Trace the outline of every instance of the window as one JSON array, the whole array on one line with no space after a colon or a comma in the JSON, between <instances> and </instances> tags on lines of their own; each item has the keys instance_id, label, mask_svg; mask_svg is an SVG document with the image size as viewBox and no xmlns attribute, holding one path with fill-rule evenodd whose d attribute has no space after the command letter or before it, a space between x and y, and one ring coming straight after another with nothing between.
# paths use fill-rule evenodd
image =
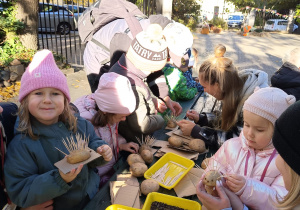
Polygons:
<instances>
[{"instance_id":1,"label":"window","mask_svg":"<svg viewBox=\"0 0 300 210\"><path fill-rule=\"evenodd\" d=\"M266 25L267 24L268 25L272 25L276 22L272 21L267 21Z\"/></svg>"},{"instance_id":2,"label":"window","mask_svg":"<svg viewBox=\"0 0 300 210\"><path fill-rule=\"evenodd\" d=\"M287 25L289 23L286 21L278 21L278 25Z\"/></svg>"}]
</instances>

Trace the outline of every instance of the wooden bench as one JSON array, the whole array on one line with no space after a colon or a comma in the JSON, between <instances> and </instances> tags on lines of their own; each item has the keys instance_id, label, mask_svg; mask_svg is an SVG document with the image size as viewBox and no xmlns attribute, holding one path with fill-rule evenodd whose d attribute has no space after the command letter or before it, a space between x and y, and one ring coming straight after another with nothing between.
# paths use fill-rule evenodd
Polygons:
<instances>
[{"instance_id":1,"label":"wooden bench","mask_svg":"<svg viewBox=\"0 0 300 210\"><path fill-rule=\"evenodd\" d=\"M110 192L109 181L115 181L118 174L130 173L128 169L129 169L129 165L126 161L127 156L123 154L114 166L115 171L114 175L110 179L100 190L84 209L88 210L93 209L105 210L111 203ZM192 100L186 101L178 101L182 107L182 112L180 116L178 116L178 120L184 119L186 118L185 114L189 109L193 109L197 101L202 100L203 106L205 108L205 100L202 99L206 96L202 92L197 95ZM166 140L167 142L168 137L166 134L169 130L162 129L157 131L152 135L157 139ZM164 188L160 187L159 193L162 193L171 195L176 196L175 190L168 190ZM196 164L201 165L201 163L205 157L205 155L199 155L198 159L195 162ZM196 195L188 197L188 199L199 201ZM144 203L146 196L142 195L140 198L142 203ZM216 151L210 151L207 155L209 157ZM145 179L142 177L137 179L141 182ZM158 160L155 156L152 165Z\"/></svg>"}]
</instances>

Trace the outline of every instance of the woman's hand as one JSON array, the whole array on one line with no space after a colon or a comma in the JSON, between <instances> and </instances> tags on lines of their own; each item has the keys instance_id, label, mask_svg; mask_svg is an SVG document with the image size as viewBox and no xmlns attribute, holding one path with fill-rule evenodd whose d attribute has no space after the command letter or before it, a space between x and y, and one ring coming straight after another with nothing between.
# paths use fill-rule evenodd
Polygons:
<instances>
[{"instance_id":1,"label":"woman's hand","mask_svg":"<svg viewBox=\"0 0 300 210\"><path fill-rule=\"evenodd\" d=\"M226 181L226 184L231 191L235 193L241 190L244 186L246 182L246 181L245 177L240 175L234 174L227 174L226 179L225 177Z\"/></svg>"},{"instance_id":2,"label":"woman's hand","mask_svg":"<svg viewBox=\"0 0 300 210\"><path fill-rule=\"evenodd\" d=\"M180 128L183 134L183 135L190 136L191 134L191 132L195 125L196 124L192 122L187 120L182 120L178 122L177 123L177 124Z\"/></svg>"},{"instance_id":3,"label":"woman's hand","mask_svg":"<svg viewBox=\"0 0 300 210\"><path fill-rule=\"evenodd\" d=\"M199 199L205 207L209 210L220 210L222 209L231 207L229 198L228 197L225 192L223 187L221 183L221 181L217 181L216 190L218 194L219 197L215 197L207 193L201 180L196 187L196 192Z\"/></svg>"},{"instance_id":4,"label":"woman's hand","mask_svg":"<svg viewBox=\"0 0 300 210\"><path fill-rule=\"evenodd\" d=\"M101 155L102 155L105 161L110 161L112 158L112 152L111 148L107 145L103 145L99 147L98 147L96 151Z\"/></svg>"},{"instance_id":5,"label":"woman's hand","mask_svg":"<svg viewBox=\"0 0 300 210\"><path fill-rule=\"evenodd\" d=\"M196 124L199 120L199 113L197 111L193 110L188 110L186 114L186 115L189 119L194 121Z\"/></svg>"},{"instance_id":6,"label":"woman's hand","mask_svg":"<svg viewBox=\"0 0 300 210\"><path fill-rule=\"evenodd\" d=\"M120 150L123 151L127 151L133 153L138 153L139 147L139 145L138 144L133 142L128 142L130 143L121 144L120 146Z\"/></svg>"},{"instance_id":7,"label":"woman's hand","mask_svg":"<svg viewBox=\"0 0 300 210\"><path fill-rule=\"evenodd\" d=\"M65 174L60 170L59 169L59 173L63 180L67 183L68 183L74 180L81 171L83 167L83 164L80 164L77 169L72 169L69 173Z\"/></svg>"},{"instance_id":8,"label":"woman's hand","mask_svg":"<svg viewBox=\"0 0 300 210\"><path fill-rule=\"evenodd\" d=\"M224 190L230 201L231 206L233 210L242 210L244 209L244 205L238 196L234 193L225 187L223 187Z\"/></svg>"},{"instance_id":9,"label":"woman's hand","mask_svg":"<svg viewBox=\"0 0 300 210\"><path fill-rule=\"evenodd\" d=\"M166 101L166 106L171 110L174 115L175 116L179 116L181 114L182 110L182 108L180 104L179 103L172 100L171 100L169 96L166 96L164 99L165 103Z\"/></svg>"},{"instance_id":10,"label":"woman's hand","mask_svg":"<svg viewBox=\"0 0 300 210\"><path fill-rule=\"evenodd\" d=\"M21 210L52 210L53 208L53 200L51 200L44 202L44 203L33 206L32 206L25 208L21 208Z\"/></svg>"}]
</instances>

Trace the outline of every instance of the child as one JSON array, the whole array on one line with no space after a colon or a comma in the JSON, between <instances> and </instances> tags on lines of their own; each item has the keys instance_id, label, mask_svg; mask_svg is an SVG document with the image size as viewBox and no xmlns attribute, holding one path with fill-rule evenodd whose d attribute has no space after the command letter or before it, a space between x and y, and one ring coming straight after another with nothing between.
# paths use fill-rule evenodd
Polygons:
<instances>
[{"instance_id":1,"label":"child","mask_svg":"<svg viewBox=\"0 0 300 210\"><path fill-rule=\"evenodd\" d=\"M97 192L100 180L99 176L87 165L82 165L66 174L63 173L54 166L56 162L62 160L65 156L54 147L56 147L67 154L68 152L61 140L72 137L76 134L83 136L89 137L89 142L88 147L98 152L102 156L92 162L96 165L101 165L112 159L112 152L109 146L95 134L93 127L90 123L78 115L74 116L69 105L70 100L70 96L66 78L56 65L52 53L48 50L43 50L36 53L31 63L26 70L21 79L21 86L19 94L20 107L19 108L19 120L16 135L10 144L8 148L4 169L5 173L5 182L8 194L13 203L21 207L27 207L42 203L46 201L53 200L53 209L82 209Z\"/></svg>"},{"instance_id":2,"label":"child","mask_svg":"<svg viewBox=\"0 0 300 210\"><path fill-rule=\"evenodd\" d=\"M291 104L295 102L295 97L287 94L279 88L267 87L255 91L245 102L243 107L244 125L243 129L239 137L226 141L213 157L213 160L209 162L209 166L206 172L215 166L224 174L228 188L233 192L238 195L244 204L252 209L273 209L272 204L269 200L270 195L273 199L277 195L284 196L287 192L284 186L282 176L275 165L275 160L278 155L276 150L273 145L272 141L272 137L274 129L274 124L276 120Z\"/></svg>"},{"instance_id":3,"label":"child","mask_svg":"<svg viewBox=\"0 0 300 210\"><path fill-rule=\"evenodd\" d=\"M275 206L279 209L300 209L300 167L299 163L300 159L300 143L299 139L300 133L300 102L298 101L289 107L278 119L275 124L275 129L273 138L273 142L274 146L279 154L276 159L276 165L278 169L281 173L283 177L285 187L289 191L287 195L283 198L277 198L278 205Z\"/></svg>"},{"instance_id":4,"label":"child","mask_svg":"<svg viewBox=\"0 0 300 210\"><path fill-rule=\"evenodd\" d=\"M81 97L75 101L75 104L79 110L82 117L92 122L94 126L97 135L108 143L113 150L113 158L109 163L102 167L98 167L98 174L101 178L101 185L103 185L111 176L114 173L113 166L118 159L119 151L127 151L133 153L137 153L139 148L138 144L131 142L127 143L125 139L117 132L119 122L125 120L127 116L135 110L136 104L136 100L129 81L126 77L120 75L112 72L103 74L100 80L98 88L93 94Z\"/></svg>"}]
</instances>

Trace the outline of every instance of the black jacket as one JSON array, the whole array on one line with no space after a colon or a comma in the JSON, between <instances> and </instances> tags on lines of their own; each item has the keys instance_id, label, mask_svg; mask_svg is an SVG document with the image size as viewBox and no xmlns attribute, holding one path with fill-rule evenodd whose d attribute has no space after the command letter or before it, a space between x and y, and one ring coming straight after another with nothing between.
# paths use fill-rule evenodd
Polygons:
<instances>
[{"instance_id":1,"label":"black jacket","mask_svg":"<svg viewBox=\"0 0 300 210\"><path fill-rule=\"evenodd\" d=\"M271 78L271 86L279 88L286 92L287 94L295 96L297 101L300 99L300 69L299 69L294 65L288 62L285 62L281 67Z\"/></svg>"}]
</instances>

